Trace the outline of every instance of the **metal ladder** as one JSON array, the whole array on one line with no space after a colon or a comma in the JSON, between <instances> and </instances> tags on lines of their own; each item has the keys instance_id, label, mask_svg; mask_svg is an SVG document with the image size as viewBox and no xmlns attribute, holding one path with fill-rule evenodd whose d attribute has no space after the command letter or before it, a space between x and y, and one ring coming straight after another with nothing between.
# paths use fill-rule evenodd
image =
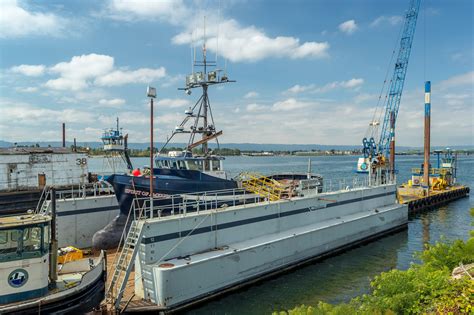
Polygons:
<instances>
[{"instance_id":1,"label":"metal ladder","mask_svg":"<svg viewBox=\"0 0 474 315\"><path fill-rule=\"evenodd\" d=\"M131 272L134 266L135 259L138 252L143 233L142 227L143 227L142 221L134 220L131 224L118 259L114 269L112 279L107 290L107 300L114 305L115 309L119 309L120 303Z\"/></svg>"},{"instance_id":2,"label":"metal ladder","mask_svg":"<svg viewBox=\"0 0 474 315\"><path fill-rule=\"evenodd\" d=\"M35 210L35 214L43 215L47 215L49 211L49 208L50 202L48 199L51 195L51 189L47 186L46 185L43 189L42 193L38 202L37 206Z\"/></svg>"}]
</instances>

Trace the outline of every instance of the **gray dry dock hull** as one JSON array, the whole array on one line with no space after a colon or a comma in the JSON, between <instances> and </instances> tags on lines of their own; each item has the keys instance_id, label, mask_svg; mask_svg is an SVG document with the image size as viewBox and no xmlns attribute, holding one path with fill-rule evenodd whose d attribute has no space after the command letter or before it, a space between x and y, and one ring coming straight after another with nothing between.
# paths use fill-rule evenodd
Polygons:
<instances>
[{"instance_id":1,"label":"gray dry dock hull","mask_svg":"<svg viewBox=\"0 0 474 315\"><path fill-rule=\"evenodd\" d=\"M155 305L154 309L172 309L191 304L223 291L301 263L404 227L407 223L407 206L395 204L395 185L383 185L383 186L335 192L275 202L233 207L216 211L203 211L173 218L151 219L141 223L144 227L143 237L136 263L136 275L143 275L145 279L136 279L136 296L148 296Z\"/></svg>"},{"instance_id":2,"label":"gray dry dock hull","mask_svg":"<svg viewBox=\"0 0 474 315\"><path fill-rule=\"evenodd\" d=\"M89 196L82 198L73 198L57 199L56 203L57 215L57 223L58 243L59 247L72 246L79 248L91 248L94 234L113 221L115 217L119 215L119 207L115 195L110 194L108 195ZM47 202L50 203L49 199Z\"/></svg>"}]
</instances>

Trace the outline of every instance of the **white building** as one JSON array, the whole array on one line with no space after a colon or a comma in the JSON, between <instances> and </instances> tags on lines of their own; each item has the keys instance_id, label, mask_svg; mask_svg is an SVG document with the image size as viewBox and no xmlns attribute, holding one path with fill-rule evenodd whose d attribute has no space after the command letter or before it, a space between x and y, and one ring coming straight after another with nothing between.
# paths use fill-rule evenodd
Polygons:
<instances>
[{"instance_id":1,"label":"white building","mask_svg":"<svg viewBox=\"0 0 474 315\"><path fill-rule=\"evenodd\" d=\"M24 147L16 147L14 148L0 148L0 191L8 191L32 189L39 189L47 185L55 185L56 187L76 185L80 185L88 183L88 161L86 153L82 152L75 152L68 148L46 148Z\"/></svg>"}]
</instances>

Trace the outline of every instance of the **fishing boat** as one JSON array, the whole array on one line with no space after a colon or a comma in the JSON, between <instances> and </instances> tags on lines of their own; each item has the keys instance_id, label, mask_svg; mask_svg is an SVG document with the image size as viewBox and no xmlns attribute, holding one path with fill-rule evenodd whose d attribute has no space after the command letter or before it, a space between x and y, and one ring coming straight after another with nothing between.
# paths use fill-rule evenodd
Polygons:
<instances>
[{"instance_id":1,"label":"fishing boat","mask_svg":"<svg viewBox=\"0 0 474 315\"><path fill-rule=\"evenodd\" d=\"M106 276L106 268L104 251L98 257L85 258L57 264L58 249L57 245L55 216L39 212L30 212L30 213L13 216L0 216L0 273L1 277L0 296L0 314L7 314L82 314L90 311L99 305L104 296Z\"/></svg>"},{"instance_id":2,"label":"fishing boat","mask_svg":"<svg viewBox=\"0 0 474 315\"><path fill-rule=\"evenodd\" d=\"M167 201L159 201L170 196L178 194L194 193L199 191L230 190L238 187L238 183L224 170L223 162L226 158L215 154L209 149L208 142L214 139L219 144L217 139L223 132L216 129L212 113L212 109L207 89L212 86L235 82L229 79L226 73L216 69L209 71L211 67L215 68L217 63L207 60L205 43L203 49L203 61L193 63L195 67L202 67L202 71L194 72L186 78L186 86L179 89L190 95L193 89L202 89L202 94L193 106L185 110L185 117L181 123L175 127L171 135L155 157L154 163L157 167L149 166L144 169L142 176L134 176L130 174L113 174L106 179L113 186L120 209L120 214L109 224L103 229L95 234L93 238L93 248L108 249L117 247L123 229L127 227L125 223L130 211L132 202L136 196L150 196L150 175L153 179L153 195L157 200L158 204ZM183 151L172 151L165 153L167 144L176 136L181 134L189 134L188 144ZM194 154L192 150L202 145L202 151L198 154Z\"/></svg>"}]
</instances>

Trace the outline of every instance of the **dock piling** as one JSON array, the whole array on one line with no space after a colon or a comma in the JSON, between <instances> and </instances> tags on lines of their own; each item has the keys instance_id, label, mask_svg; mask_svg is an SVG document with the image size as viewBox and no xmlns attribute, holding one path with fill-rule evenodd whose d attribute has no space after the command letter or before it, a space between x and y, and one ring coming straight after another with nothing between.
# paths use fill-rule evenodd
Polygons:
<instances>
[{"instance_id":1,"label":"dock piling","mask_svg":"<svg viewBox=\"0 0 474 315\"><path fill-rule=\"evenodd\" d=\"M424 153L423 176L423 182L426 187L427 195L429 194L429 189L430 185L429 181L430 151L430 123L431 101L431 82L426 80L425 85L425 105L424 128Z\"/></svg>"}]
</instances>

